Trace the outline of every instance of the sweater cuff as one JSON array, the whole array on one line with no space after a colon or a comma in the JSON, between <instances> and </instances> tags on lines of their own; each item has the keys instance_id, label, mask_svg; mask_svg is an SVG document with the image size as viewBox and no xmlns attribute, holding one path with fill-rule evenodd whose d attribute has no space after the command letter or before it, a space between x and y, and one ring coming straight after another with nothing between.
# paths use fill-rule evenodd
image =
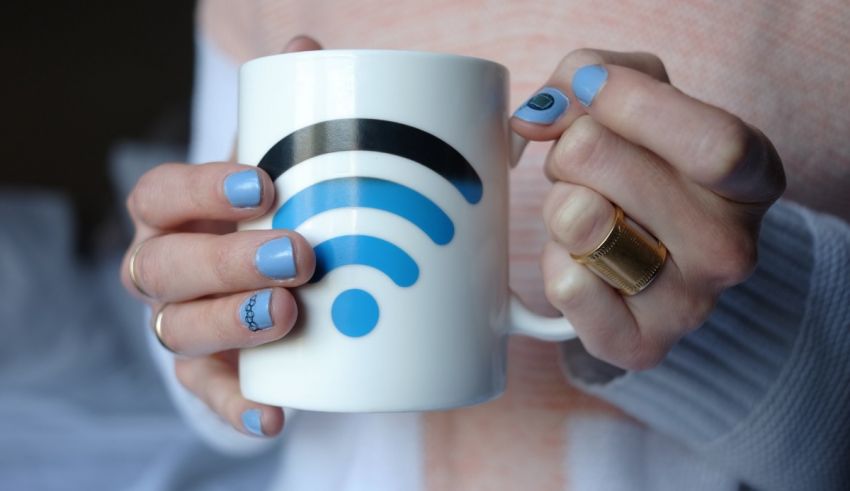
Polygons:
<instances>
[{"instance_id":1,"label":"sweater cuff","mask_svg":"<svg viewBox=\"0 0 850 491\"><path fill-rule=\"evenodd\" d=\"M726 433L749 414L777 379L798 337L807 301L812 265L812 235L801 209L792 204L780 201L765 215L759 241L759 263L753 275L745 282L724 292L712 314L702 327L682 339L658 367L644 372L626 372L594 359L575 341L561 343L562 363L569 378L581 388L611 402L661 432L693 444L709 442Z\"/></svg>"}]
</instances>

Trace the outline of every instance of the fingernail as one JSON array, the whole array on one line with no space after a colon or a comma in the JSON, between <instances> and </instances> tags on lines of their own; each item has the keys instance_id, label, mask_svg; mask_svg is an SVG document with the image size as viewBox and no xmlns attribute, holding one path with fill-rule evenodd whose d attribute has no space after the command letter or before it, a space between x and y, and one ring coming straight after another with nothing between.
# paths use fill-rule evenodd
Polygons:
<instances>
[{"instance_id":1,"label":"fingernail","mask_svg":"<svg viewBox=\"0 0 850 491\"><path fill-rule=\"evenodd\" d=\"M544 87L536 93L514 112L513 116L525 121L538 124L550 124L554 122L564 114L569 107L569 98L559 90L552 87Z\"/></svg>"},{"instance_id":2,"label":"fingernail","mask_svg":"<svg viewBox=\"0 0 850 491\"><path fill-rule=\"evenodd\" d=\"M244 428L252 434L259 436L265 436L262 430L262 426L261 422L262 410L253 408L255 409L247 409L242 413L241 418Z\"/></svg>"},{"instance_id":3,"label":"fingernail","mask_svg":"<svg viewBox=\"0 0 850 491\"><path fill-rule=\"evenodd\" d=\"M270 278L279 280L292 278L296 276L296 271L291 240L287 237L276 238L265 243L258 248L255 257L255 264L260 273Z\"/></svg>"},{"instance_id":4,"label":"fingernail","mask_svg":"<svg viewBox=\"0 0 850 491\"><path fill-rule=\"evenodd\" d=\"M262 197L260 178L256 170L246 170L231 174L225 178L224 185L224 191L227 198L231 205L238 208L254 207L260 204Z\"/></svg>"},{"instance_id":5,"label":"fingernail","mask_svg":"<svg viewBox=\"0 0 850 491\"><path fill-rule=\"evenodd\" d=\"M601 65L587 65L577 70L574 75L572 81L572 90L579 102L586 107L589 107L598 93L604 85L607 80L608 73L605 67Z\"/></svg>"},{"instance_id":6,"label":"fingernail","mask_svg":"<svg viewBox=\"0 0 850 491\"><path fill-rule=\"evenodd\" d=\"M271 290L267 289L253 294L240 305L240 318L242 322L249 330L254 331L269 329L273 324L270 314L270 308Z\"/></svg>"}]
</instances>

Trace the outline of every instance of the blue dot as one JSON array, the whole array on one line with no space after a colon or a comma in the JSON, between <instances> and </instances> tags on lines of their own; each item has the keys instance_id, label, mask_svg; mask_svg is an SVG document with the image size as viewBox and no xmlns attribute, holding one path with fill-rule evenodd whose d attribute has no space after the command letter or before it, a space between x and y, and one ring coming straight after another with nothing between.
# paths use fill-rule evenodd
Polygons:
<instances>
[{"instance_id":1,"label":"blue dot","mask_svg":"<svg viewBox=\"0 0 850 491\"><path fill-rule=\"evenodd\" d=\"M361 337L372 331L379 319L379 308L377 302L371 294L361 289L350 289L341 293L334 301L332 307L332 319L337 329L342 333L351 337Z\"/></svg>"}]
</instances>

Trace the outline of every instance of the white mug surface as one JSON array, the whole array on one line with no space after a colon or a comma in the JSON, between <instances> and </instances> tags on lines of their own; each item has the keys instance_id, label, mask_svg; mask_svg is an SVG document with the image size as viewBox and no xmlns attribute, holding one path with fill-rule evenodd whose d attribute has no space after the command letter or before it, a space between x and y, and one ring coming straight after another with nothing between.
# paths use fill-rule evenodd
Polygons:
<instances>
[{"instance_id":1,"label":"white mug surface","mask_svg":"<svg viewBox=\"0 0 850 491\"><path fill-rule=\"evenodd\" d=\"M483 402L499 395L505 387L507 334L517 332L555 341L575 336L567 320L541 318L527 311L508 289L508 174L517 144L508 127L507 96L509 78L507 68L488 60L434 53L373 50L332 50L285 54L256 59L244 64L240 72L238 162L261 166L275 181L276 203L269 215L240 225L241 229L292 229L303 235L316 251L317 269L310 283L294 290L299 306L299 320L291 332L281 340L240 353L240 379L244 396L259 402L307 410L359 412L444 409Z\"/></svg>"}]
</instances>

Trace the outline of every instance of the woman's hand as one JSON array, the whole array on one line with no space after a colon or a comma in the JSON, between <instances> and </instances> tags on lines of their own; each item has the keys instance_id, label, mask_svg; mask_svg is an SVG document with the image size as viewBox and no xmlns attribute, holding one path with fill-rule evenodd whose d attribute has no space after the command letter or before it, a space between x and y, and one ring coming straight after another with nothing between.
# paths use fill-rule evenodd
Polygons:
<instances>
[{"instance_id":1,"label":"woman's hand","mask_svg":"<svg viewBox=\"0 0 850 491\"><path fill-rule=\"evenodd\" d=\"M650 54L578 50L565 57L542 89L556 102L545 110L549 97L537 98L538 103L524 104L515 114L511 125L516 132L532 140L556 140L544 167L553 185L544 204L544 218L550 237L543 252L542 261L547 299L573 323L586 349L594 356L623 368L641 370L657 365L680 337L704 323L722 291L746 279L755 266L757 238L763 214L786 188L782 163L769 140L762 133L725 111L692 98L671 86L661 60ZM616 206L667 246L668 259L653 283L637 295L625 296L571 257L593 251L610 231ZM568 96L571 105L558 112L559 92Z\"/></svg>"},{"instance_id":2,"label":"woman's hand","mask_svg":"<svg viewBox=\"0 0 850 491\"><path fill-rule=\"evenodd\" d=\"M160 339L167 348L179 354L175 361L176 376L182 384L238 430L248 434L271 436L280 432L283 425L282 409L246 400L240 393L237 368L238 349L252 347L280 339L291 329L298 315L297 304L288 289L305 283L313 274L315 261L312 249L303 237L289 230L236 231L235 223L265 215L274 202L274 186L268 175L258 168L230 163L211 163L202 165L163 164L146 173L139 181L127 200L127 207L136 229L135 237L125 256L122 271L122 281L127 289L150 304L159 322ZM315 41L304 37L292 40L284 51L300 51L321 49ZM130 272L131 257L133 261L133 279Z\"/></svg>"}]
</instances>

